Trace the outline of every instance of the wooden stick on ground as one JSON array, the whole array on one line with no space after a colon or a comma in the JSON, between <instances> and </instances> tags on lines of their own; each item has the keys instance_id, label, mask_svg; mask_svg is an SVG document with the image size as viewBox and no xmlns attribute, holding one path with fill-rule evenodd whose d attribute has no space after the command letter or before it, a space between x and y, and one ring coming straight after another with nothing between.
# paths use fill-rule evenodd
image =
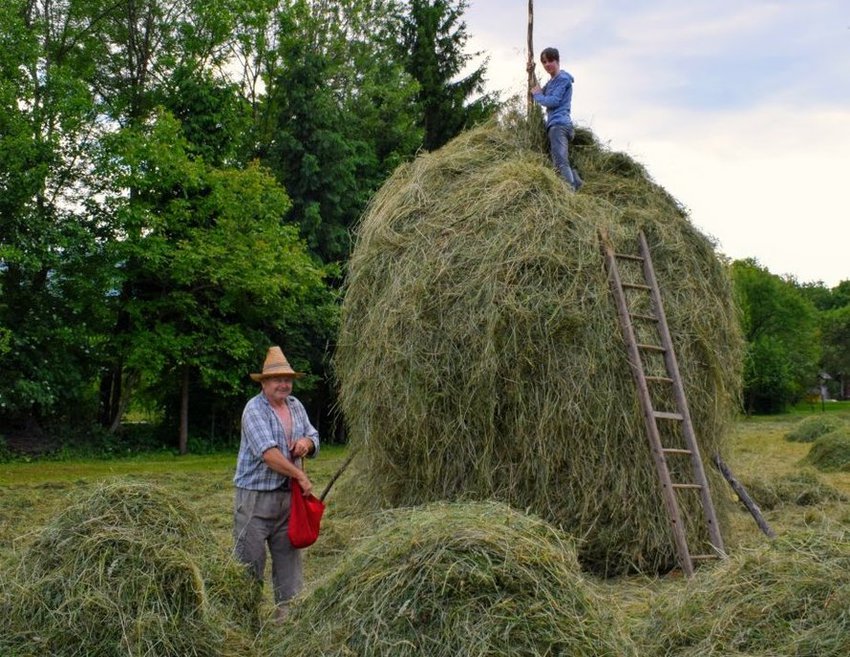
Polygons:
<instances>
[{"instance_id":1,"label":"wooden stick on ground","mask_svg":"<svg viewBox=\"0 0 850 657\"><path fill-rule=\"evenodd\" d=\"M759 507L749 495L746 490L732 474L728 467L718 454L714 454L714 460L715 464L733 489L736 494L755 520L761 530L770 538L776 538L775 533L764 518Z\"/></svg>"}]
</instances>

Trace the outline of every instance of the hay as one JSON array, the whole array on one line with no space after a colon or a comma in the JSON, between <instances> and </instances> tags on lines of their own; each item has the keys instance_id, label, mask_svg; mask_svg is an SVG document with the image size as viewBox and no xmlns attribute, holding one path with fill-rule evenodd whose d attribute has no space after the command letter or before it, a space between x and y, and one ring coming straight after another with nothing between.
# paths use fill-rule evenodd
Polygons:
<instances>
[{"instance_id":1,"label":"hay","mask_svg":"<svg viewBox=\"0 0 850 657\"><path fill-rule=\"evenodd\" d=\"M441 500L496 499L536 514L583 538L579 554L583 566L609 575L630 570L663 571L675 563L668 526L598 242L598 229L606 228L620 250L635 252L638 228L647 233L705 463L721 447L738 389L741 341L727 275L710 242L689 223L682 208L629 157L605 150L588 131L579 131L572 153L586 185L578 195L571 192L519 128L493 124L465 133L440 150L400 168L380 190L360 223L345 289L342 325L335 362L341 401L353 444L362 448L358 473L342 484L338 496L356 497L359 484L368 492L357 504L387 508ZM683 501L687 518L702 518L695 495ZM675 477L690 478L688 462L671 459ZM693 549L702 552L707 536L692 534ZM715 490L724 485L717 474L706 465ZM650 364L650 373L661 373L661 361ZM669 409L672 401L665 398L657 406ZM673 436L667 444L675 447L682 438Z\"/></svg>"},{"instance_id":2,"label":"hay","mask_svg":"<svg viewBox=\"0 0 850 657\"><path fill-rule=\"evenodd\" d=\"M641 654L675 657L797 656L842 657L850 654L850 561L850 537L845 530L835 533L801 533L778 539L768 546L741 552L712 570L701 570L687 586L667 590L651 611Z\"/></svg>"},{"instance_id":3,"label":"hay","mask_svg":"<svg viewBox=\"0 0 850 657\"><path fill-rule=\"evenodd\" d=\"M809 417L802 420L790 431L786 433L785 439L794 442L814 442L817 438L834 430L847 426L847 423L839 417L828 415L818 415Z\"/></svg>"},{"instance_id":4,"label":"hay","mask_svg":"<svg viewBox=\"0 0 850 657\"><path fill-rule=\"evenodd\" d=\"M803 462L813 466L819 470L829 472L850 470L850 428L846 427L822 435L815 440Z\"/></svg>"},{"instance_id":5,"label":"hay","mask_svg":"<svg viewBox=\"0 0 850 657\"><path fill-rule=\"evenodd\" d=\"M758 504L762 510L770 510L784 505L813 506L831 502L846 501L848 497L836 489L822 482L814 472L808 471L802 471L775 478L754 477L746 481L744 485L750 495Z\"/></svg>"},{"instance_id":6,"label":"hay","mask_svg":"<svg viewBox=\"0 0 850 657\"><path fill-rule=\"evenodd\" d=\"M0 643L0 653L12 655L126 655L188 656L244 654L249 642L249 627L259 603L257 587L250 586L245 569L216 547L214 539L192 512L166 491L147 485L116 483L101 486L56 517L21 554L18 567L4 584L0 605L5 631Z\"/></svg>"},{"instance_id":7,"label":"hay","mask_svg":"<svg viewBox=\"0 0 850 657\"><path fill-rule=\"evenodd\" d=\"M566 655L606 657L637 655L614 609L602 600L580 573L573 544L546 523L497 503L438 504L387 512L378 522L374 534L353 547L346 558L294 604L290 622L281 628L279 639L271 636L272 654L288 657L367 655L371 657L449 657Z\"/></svg>"}]
</instances>

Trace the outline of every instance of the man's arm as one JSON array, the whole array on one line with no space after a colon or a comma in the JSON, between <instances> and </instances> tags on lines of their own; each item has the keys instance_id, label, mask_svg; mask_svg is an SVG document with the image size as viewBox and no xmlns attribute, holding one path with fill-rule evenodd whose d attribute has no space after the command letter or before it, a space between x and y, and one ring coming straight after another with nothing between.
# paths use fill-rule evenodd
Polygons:
<instances>
[{"instance_id":1,"label":"man's arm","mask_svg":"<svg viewBox=\"0 0 850 657\"><path fill-rule=\"evenodd\" d=\"M283 455L279 448L272 447L263 452L262 457L266 465L272 470L297 481L300 485L305 494L310 494L312 490L312 484L304 471L295 466L292 462Z\"/></svg>"}]
</instances>

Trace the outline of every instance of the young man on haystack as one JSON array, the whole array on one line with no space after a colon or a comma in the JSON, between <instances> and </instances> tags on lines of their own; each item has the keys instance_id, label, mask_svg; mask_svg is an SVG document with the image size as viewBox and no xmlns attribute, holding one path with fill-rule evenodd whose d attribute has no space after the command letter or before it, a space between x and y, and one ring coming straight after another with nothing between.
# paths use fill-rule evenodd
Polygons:
<instances>
[{"instance_id":1,"label":"young man on haystack","mask_svg":"<svg viewBox=\"0 0 850 657\"><path fill-rule=\"evenodd\" d=\"M571 118L571 105L574 77L560 68L559 52L556 48L548 47L541 52L540 60L550 79L542 88L537 84L531 88L532 98L539 104L546 108L546 127L552 160L555 167L568 184L576 191L584 184L576 170L570 166L568 142L574 135L574 128ZM529 63L529 71L533 72L534 63Z\"/></svg>"}]
</instances>

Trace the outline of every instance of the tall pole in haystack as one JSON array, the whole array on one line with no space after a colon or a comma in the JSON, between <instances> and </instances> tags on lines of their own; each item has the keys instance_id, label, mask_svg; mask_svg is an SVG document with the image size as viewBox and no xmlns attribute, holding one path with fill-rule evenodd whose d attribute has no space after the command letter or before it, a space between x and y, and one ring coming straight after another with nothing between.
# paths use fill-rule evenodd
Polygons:
<instances>
[{"instance_id":1,"label":"tall pole in haystack","mask_svg":"<svg viewBox=\"0 0 850 657\"><path fill-rule=\"evenodd\" d=\"M533 0L528 0L528 16L527 39L528 58L527 59L528 84L527 99L527 115L530 120L533 109L533 100L531 90L535 85L534 64L533 35Z\"/></svg>"}]
</instances>

